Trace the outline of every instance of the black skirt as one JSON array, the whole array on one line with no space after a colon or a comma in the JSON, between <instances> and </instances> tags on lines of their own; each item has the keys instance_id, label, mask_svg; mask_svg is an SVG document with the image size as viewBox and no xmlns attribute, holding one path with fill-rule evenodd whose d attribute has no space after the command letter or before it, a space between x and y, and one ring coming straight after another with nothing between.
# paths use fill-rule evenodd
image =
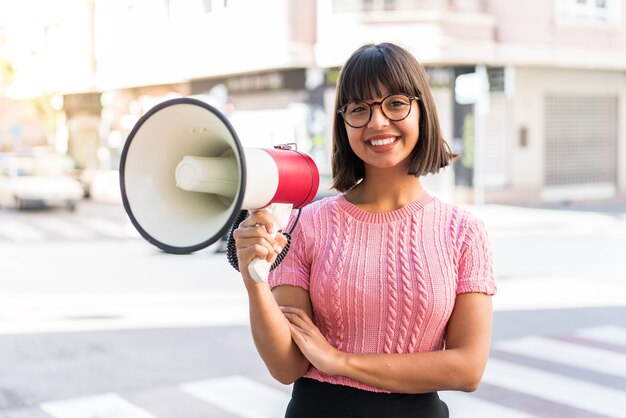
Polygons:
<instances>
[{"instance_id":1,"label":"black skirt","mask_svg":"<svg viewBox=\"0 0 626 418\"><path fill-rule=\"evenodd\" d=\"M446 404L441 400L436 392L423 394L378 393L344 386L321 382L306 378L300 378L294 383L291 400L287 408L285 418L449 418L449 413Z\"/></svg>"}]
</instances>

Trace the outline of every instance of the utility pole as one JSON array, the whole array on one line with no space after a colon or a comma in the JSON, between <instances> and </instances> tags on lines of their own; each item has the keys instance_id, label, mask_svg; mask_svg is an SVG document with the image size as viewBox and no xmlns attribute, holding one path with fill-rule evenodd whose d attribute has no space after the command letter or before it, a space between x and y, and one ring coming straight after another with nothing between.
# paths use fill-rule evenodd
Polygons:
<instances>
[{"instance_id":1,"label":"utility pole","mask_svg":"<svg viewBox=\"0 0 626 418\"><path fill-rule=\"evenodd\" d=\"M474 158L473 181L473 200L475 205L483 205L485 202L485 163L484 159L485 151L486 119L489 113L489 82L486 67L481 64L476 66L475 75L476 73L476 81L478 85L478 92L474 106Z\"/></svg>"}]
</instances>

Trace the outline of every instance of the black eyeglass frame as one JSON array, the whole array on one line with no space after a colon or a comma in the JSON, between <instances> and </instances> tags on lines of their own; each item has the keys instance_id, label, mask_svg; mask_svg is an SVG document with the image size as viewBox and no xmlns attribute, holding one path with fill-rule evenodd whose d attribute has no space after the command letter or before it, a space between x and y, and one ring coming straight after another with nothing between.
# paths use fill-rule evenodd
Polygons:
<instances>
[{"instance_id":1,"label":"black eyeglass frame","mask_svg":"<svg viewBox=\"0 0 626 418\"><path fill-rule=\"evenodd\" d=\"M412 105L413 100L419 101L421 97L417 96L410 96L406 94L402 93L394 93L396 94L391 94L385 97L379 101L368 103L364 101L352 101L345 104L336 110L337 114L340 114L346 124L354 128L361 128L365 126L370 122L373 115L374 107L376 105L380 106L382 114L390 121L394 122L398 122L403 120L407 118L411 113ZM386 115L383 109L382 104L385 100L393 96L402 96L406 97L409 101L409 110L406 115L402 118L398 119L392 119ZM361 103L365 104L369 106L369 116L368 120L361 125L357 126L351 125L347 120L344 114L347 106L352 103Z\"/></svg>"}]
</instances>

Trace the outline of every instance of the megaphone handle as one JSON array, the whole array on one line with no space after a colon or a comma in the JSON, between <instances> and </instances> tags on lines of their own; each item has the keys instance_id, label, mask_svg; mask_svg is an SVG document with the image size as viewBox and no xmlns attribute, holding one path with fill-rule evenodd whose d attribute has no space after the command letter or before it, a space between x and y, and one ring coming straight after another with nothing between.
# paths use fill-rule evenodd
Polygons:
<instances>
[{"instance_id":1,"label":"megaphone handle","mask_svg":"<svg viewBox=\"0 0 626 418\"><path fill-rule=\"evenodd\" d=\"M273 230L276 231L280 230L286 227L290 216L293 204L275 203L259 210L264 210L268 212L273 222ZM253 259L248 266L248 270L252 279L258 282L266 282L268 278L271 267L271 263L264 259L258 258ZM274 232L271 237L275 237L276 232Z\"/></svg>"}]
</instances>

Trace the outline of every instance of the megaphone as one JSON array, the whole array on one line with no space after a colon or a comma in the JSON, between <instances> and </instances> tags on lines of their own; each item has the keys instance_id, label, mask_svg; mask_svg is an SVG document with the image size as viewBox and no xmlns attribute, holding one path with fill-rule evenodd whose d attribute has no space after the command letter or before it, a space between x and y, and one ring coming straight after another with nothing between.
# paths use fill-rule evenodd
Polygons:
<instances>
[{"instance_id":1,"label":"megaphone","mask_svg":"<svg viewBox=\"0 0 626 418\"><path fill-rule=\"evenodd\" d=\"M135 124L123 148L120 164L120 185L123 205L133 225L144 239L167 253L184 254L200 250L212 244L225 235L242 210L268 210L277 230L284 228L288 222L292 209L301 208L312 201L319 187L319 172L311 157L288 147L272 149L243 147L233 127L224 115L208 103L191 97L165 100L151 109ZM257 258L248 266L251 276L258 281L266 281L270 268L269 262Z\"/></svg>"}]
</instances>

